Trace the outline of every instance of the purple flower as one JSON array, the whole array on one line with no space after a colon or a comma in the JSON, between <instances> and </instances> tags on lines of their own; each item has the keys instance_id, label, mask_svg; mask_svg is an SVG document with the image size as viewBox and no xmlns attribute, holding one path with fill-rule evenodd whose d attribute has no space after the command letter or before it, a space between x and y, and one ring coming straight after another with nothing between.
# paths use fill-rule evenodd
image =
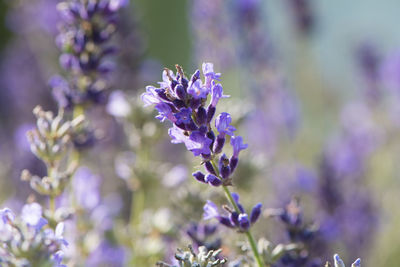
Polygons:
<instances>
[{"instance_id":1,"label":"purple flower","mask_svg":"<svg viewBox=\"0 0 400 267\"><path fill-rule=\"evenodd\" d=\"M169 88L171 83L169 76L171 79L175 80L176 78L172 70L166 69L165 69L162 74L162 77L163 81L158 83L160 86L160 88Z\"/></svg>"},{"instance_id":2,"label":"purple flower","mask_svg":"<svg viewBox=\"0 0 400 267\"><path fill-rule=\"evenodd\" d=\"M156 88L152 86L147 86L146 88L146 92L141 95L141 97L142 101L146 104L143 106L148 106L153 104L157 104L161 102L161 100L156 91Z\"/></svg>"},{"instance_id":3,"label":"purple flower","mask_svg":"<svg viewBox=\"0 0 400 267\"><path fill-rule=\"evenodd\" d=\"M57 251L57 252L53 254L52 258L54 262L55 266L56 267L66 267L66 265L63 265L62 262L64 256L64 252L61 250Z\"/></svg>"},{"instance_id":4,"label":"purple flower","mask_svg":"<svg viewBox=\"0 0 400 267\"><path fill-rule=\"evenodd\" d=\"M172 128L170 128L168 132L171 138L172 138L171 143L177 144L180 143L185 143L185 144L187 147L186 143L190 141L187 135L185 135L184 131L179 128L174 124Z\"/></svg>"},{"instance_id":5,"label":"purple flower","mask_svg":"<svg viewBox=\"0 0 400 267\"><path fill-rule=\"evenodd\" d=\"M248 230L250 227L250 222L247 214L239 214L238 221L241 229L244 230Z\"/></svg>"},{"instance_id":6,"label":"purple flower","mask_svg":"<svg viewBox=\"0 0 400 267\"><path fill-rule=\"evenodd\" d=\"M13 235L13 229L10 223L14 222L15 217L11 210L9 208L5 208L1 210L0 211L0 241L2 241L6 242L12 239Z\"/></svg>"},{"instance_id":7,"label":"purple flower","mask_svg":"<svg viewBox=\"0 0 400 267\"><path fill-rule=\"evenodd\" d=\"M115 91L110 94L110 95L108 103L106 108L108 113L113 116L118 117L127 117L131 112L131 107L123 91Z\"/></svg>"},{"instance_id":8,"label":"purple flower","mask_svg":"<svg viewBox=\"0 0 400 267\"><path fill-rule=\"evenodd\" d=\"M62 54L59 59L59 62L62 67L67 70L75 70L79 68L79 62L77 58L73 55L69 54Z\"/></svg>"},{"instance_id":9,"label":"purple flower","mask_svg":"<svg viewBox=\"0 0 400 267\"><path fill-rule=\"evenodd\" d=\"M181 112L176 113L175 116L176 120L176 124L188 124L192 121L191 117L192 113L192 109L190 108L184 108L179 111Z\"/></svg>"},{"instance_id":10,"label":"purple flower","mask_svg":"<svg viewBox=\"0 0 400 267\"><path fill-rule=\"evenodd\" d=\"M230 125L231 121L232 121L231 117L229 113L223 112L215 119L215 126L220 134L222 133L225 134L232 136L235 134L232 132L236 131L236 128Z\"/></svg>"},{"instance_id":11,"label":"purple flower","mask_svg":"<svg viewBox=\"0 0 400 267\"><path fill-rule=\"evenodd\" d=\"M396 97L397 99L400 95L400 50L393 52L383 61L380 72L381 74L381 80L385 86L390 92L391 93L391 97ZM399 100L395 101L395 105L398 107L397 102Z\"/></svg>"},{"instance_id":12,"label":"purple flower","mask_svg":"<svg viewBox=\"0 0 400 267\"><path fill-rule=\"evenodd\" d=\"M159 102L161 103L156 104L155 108L159 113L160 114L155 117L158 119L162 122L166 119L170 120L172 122L176 122L177 120L172 111L171 107L167 104L163 102Z\"/></svg>"},{"instance_id":13,"label":"purple flower","mask_svg":"<svg viewBox=\"0 0 400 267\"><path fill-rule=\"evenodd\" d=\"M228 158L227 157L225 153L223 154L222 154L219 160L218 169L219 167L219 172L222 178L225 179L229 178L231 172L229 164L230 163Z\"/></svg>"},{"instance_id":14,"label":"purple flower","mask_svg":"<svg viewBox=\"0 0 400 267\"><path fill-rule=\"evenodd\" d=\"M243 144L243 138L240 136L232 136L231 139L231 144L233 148L233 156L234 158L238 158L240 151L245 149L249 146L247 144Z\"/></svg>"},{"instance_id":15,"label":"purple flower","mask_svg":"<svg viewBox=\"0 0 400 267\"><path fill-rule=\"evenodd\" d=\"M240 204L239 199L240 198L238 194L234 192L231 195L239 209L241 213L245 213L245 211L242 205Z\"/></svg>"},{"instance_id":16,"label":"purple flower","mask_svg":"<svg viewBox=\"0 0 400 267\"><path fill-rule=\"evenodd\" d=\"M221 185L222 185L222 183L221 179L220 179L214 175L212 174L207 174L205 177L204 181L213 186L217 187Z\"/></svg>"},{"instance_id":17,"label":"purple flower","mask_svg":"<svg viewBox=\"0 0 400 267\"><path fill-rule=\"evenodd\" d=\"M251 213L250 217L245 211L243 207L239 202L239 195L235 193L232 193L232 197L234 200L240 212L234 211L229 211L230 214L229 217L225 216L221 216L216 205L212 202L208 200L203 209L204 211L203 217L205 220L215 218L222 224L228 227L233 228L238 228L239 231L247 231L250 227L252 225L258 220L261 210L262 205L260 203L254 206Z\"/></svg>"},{"instance_id":18,"label":"purple flower","mask_svg":"<svg viewBox=\"0 0 400 267\"><path fill-rule=\"evenodd\" d=\"M217 208L216 204L209 200L206 201L208 202L204 205L203 210L204 211L203 215L203 219L206 220L212 219L214 218L218 218L220 215L218 211L218 206Z\"/></svg>"},{"instance_id":19,"label":"purple flower","mask_svg":"<svg viewBox=\"0 0 400 267\"><path fill-rule=\"evenodd\" d=\"M57 102L60 107L67 108L71 108L73 104L72 103L75 96L68 83L65 79L60 76L56 75L57 76L54 76L50 79L49 84L52 89L52 93L54 98Z\"/></svg>"},{"instance_id":20,"label":"purple flower","mask_svg":"<svg viewBox=\"0 0 400 267\"><path fill-rule=\"evenodd\" d=\"M253 208L251 212L250 219L251 224L255 223L258 219L261 213L262 204L261 203L257 203L259 204L256 204Z\"/></svg>"},{"instance_id":21,"label":"purple flower","mask_svg":"<svg viewBox=\"0 0 400 267\"><path fill-rule=\"evenodd\" d=\"M353 267L361 267L361 259L360 258L356 259L357 260L353 263Z\"/></svg>"},{"instance_id":22,"label":"purple flower","mask_svg":"<svg viewBox=\"0 0 400 267\"><path fill-rule=\"evenodd\" d=\"M65 0L60 2L57 6L64 20L59 29L59 33L56 39L57 44L61 50L60 63L69 73L70 78L68 81L69 87L75 96L71 99L71 105L91 103L94 104L104 103L106 100L105 90L109 88L107 74L114 69L114 64L106 59L111 53L109 42L112 36L116 31L117 23L115 14L121 8L128 4L129 0L115 0L93 1L86 2ZM91 47L97 47L93 50ZM84 25L81 21L85 21Z\"/></svg>"},{"instance_id":23,"label":"purple flower","mask_svg":"<svg viewBox=\"0 0 400 267\"><path fill-rule=\"evenodd\" d=\"M205 85L210 91L211 87L211 84L213 80L220 80L221 74L219 73L215 73L213 67L213 63L203 63L202 66L203 74L204 74L206 78Z\"/></svg>"},{"instance_id":24,"label":"purple flower","mask_svg":"<svg viewBox=\"0 0 400 267\"><path fill-rule=\"evenodd\" d=\"M187 167L184 165L178 165L173 168L164 176L162 181L163 185L164 185L169 188L174 188L179 185L181 184L187 179L188 173Z\"/></svg>"},{"instance_id":25,"label":"purple flower","mask_svg":"<svg viewBox=\"0 0 400 267\"><path fill-rule=\"evenodd\" d=\"M173 126L173 127L169 129L169 134L172 138L171 142L176 144L177 143L184 143L187 149L192 152L196 156L203 154L207 155L210 154L210 149L209 147L212 141L212 140L208 138L201 133L202 132L196 131L192 132L189 137L184 134L183 130L180 129L174 125Z\"/></svg>"},{"instance_id":26,"label":"purple flower","mask_svg":"<svg viewBox=\"0 0 400 267\"><path fill-rule=\"evenodd\" d=\"M68 242L65 240L63 236L65 227L64 222L61 222L57 224L55 231L53 231L53 229L48 228L44 230L44 233L46 237L46 239L50 241L51 243L56 244L60 247L63 246L68 246Z\"/></svg>"},{"instance_id":27,"label":"purple flower","mask_svg":"<svg viewBox=\"0 0 400 267\"><path fill-rule=\"evenodd\" d=\"M344 263L341 259L338 254L335 254L334 257L334 261L336 266L341 267L345 267L345 264Z\"/></svg>"},{"instance_id":28,"label":"purple flower","mask_svg":"<svg viewBox=\"0 0 400 267\"><path fill-rule=\"evenodd\" d=\"M227 98L230 96L228 95L224 95L223 93L223 89L221 84L213 84L211 90L211 102L210 106L215 107L217 107L216 106L221 98Z\"/></svg>"},{"instance_id":29,"label":"purple flower","mask_svg":"<svg viewBox=\"0 0 400 267\"><path fill-rule=\"evenodd\" d=\"M289 1L294 22L297 30L302 34L307 35L311 33L315 25L315 17L313 13L312 6L312 1L306 0L291 0Z\"/></svg>"},{"instance_id":30,"label":"purple flower","mask_svg":"<svg viewBox=\"0 0 400 267\"><path fill-rule=\"evenodd\" d=\"M68 242L64 239L63 234L64 236L64 230L65 226L63 222L59 223L58 223L55 230L55 238L57 241L57 242L66 246L68 245Z\"/></svg>"},{"instance_id":31,"label":"purple flower","mask_svg":"<svg viewBox=\"0 0 400 267\"><path fill-rule=\"evenodd\" d=\"M227 7L226 1L220 0L202 0L200 1L194 1L191 10L190 20L194 37L194 41L193 43L195 47L196 59L213 59L216 64L217 65L224 68L231 67L233 62L235 61L235 54L233 38L233 30L231 18L229 15L231 9Z\"/></svg>"},{"instance_id":32,"label":"purple flower","mask_svg":"<svg viewBox=\"0 0 400 267\"><path fill-rule=\"evenodd\" d=\"M202 81L199 79L192 83L190 84L188 90L186 91L196 99L205 98L209 93L209 88L202 84Z\"/></svg>"},{"instance_id":33,"label":"purple flower","mask_svg":"<svg viewBox=\"0 0 400 267\"><path fill-rule=\"evenodd\" d=\"M78 204L79 205L84 208L90 210L94 209L100 202L100 188L101 182L100 177L93 174L89 168L85 167L80 167L76 172L73 180L73 185L75 197Z\"/></svg>"},{"instance_id":34,"label":"purple flower","mask_svg":"<svg viewBox=\"0 0 400 267\"><path fill-rule=\"evenodd\" d=\"M115 246L106 241L103 241L89 256L86 262L86 266L110 266L121 267L125 265L125 255L126 253L124 247Z\"/></svg>"},{"instance_id":35,"label":"purple flower","mask_svg":"<svg viewBox=\"0 0 400 267\"><path fill-rule=\"evenodd\" d=\"M13 222L15 218L15 216L9 208L5 208L0 210L0 217L3 223L5 224L9 222Z\"/></svg>"},{"instance_id":36,"label":"purple flower","mask_svg":"<svg viewBox=\"0 0 400 267\"><path fill-rule=\"evenodd\" d=\"M206 183L205 179L205 175L200 171L198 171L192 174L192 176L198 181L204 183Z\"/></svg>"},{"instance_id":37,"label":"purple flower","mask_svg":"<svg viewBox=\"0 0 400 267\"><path fill-rule=\"evenodd\" d=\"M29 226L33 227L38 231L45 225L47 224L47 220L42 217L42 207L37 203L33 203L29 204L25 204L23 208L21 214L21 219Z\"/></svg>"},{"instance_id":38,"label":"purple flower","mask_svg":"<svg viewBox=\"0 0 400 267\"><path fill-rule=\"evenodd\" d=\"M207 155L210 154L210 145L212 142L212 140L208 138L198 131L194 131L190 136L190 140L193 141L189 143L189 148L187 144L186 143L188 150L189 150L193 152L195 156L199 156L199 155L203 154Z\"/></svg>"}]
</instances>

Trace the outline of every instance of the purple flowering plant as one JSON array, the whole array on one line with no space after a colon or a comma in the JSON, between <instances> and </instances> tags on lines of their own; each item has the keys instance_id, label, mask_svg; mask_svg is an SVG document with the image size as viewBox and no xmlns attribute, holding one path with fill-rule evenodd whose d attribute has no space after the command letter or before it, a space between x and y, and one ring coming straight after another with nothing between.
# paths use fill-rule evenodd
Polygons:
<instances>
[{"instance_id":1,"label":"purple flowering plant","mask_svg":"<svg viewBox=\"0 0 400 267\"><path fill-rule=\"evenodd\" d=\"M107 82L108 75L114 68L113 63L106 58L116 52L116 47L110 44L110 39L116 31L117 13L119 9L127 5L130 1L126 0L92 1L69 0L58 3L57 7L63 20L60 28L60 32L56 39L56 43L63 52L59 58L60 65L69 73L68 81L59 76L52 77L50 84L53 89L53 93L60 107L67 108L72 108L76 105L84 105L88 103L105 103L105 91L110 86Z\"/></svg>"},{"instance_id":2,"label":"purple flowering plant","mask_svg":"<svg viewBox=\"0 0 400 267\"><path fill-rule=\"evenodd\" d=\"M215 187L222 187L232 207L225 207L228 216L221 215L217 207L212 201L208 201L204 207L204 219L216 218L221 224L231 228L235 228L247 236L254 254L254 260L258 266L265 266L259 253L254 238L249 229L258 219L261 213L261 203L254 206L249 216L239 201L239 195L231 192L229 188L232 184L232 176L238 164L240 151L246 149L247 145L243 143L243 137L234 134L235 128L229 124L232 120L229 114L225 112L220 114L214 119L219 99L229 97L223 93L222 86L219 82L221 74L214 72L213 63L203 63L202 67L204 78L203 82L198 69L188 80L182 68L176 64L177 74L166 68L163 73L163 81L159 83L160 87L147 86L146 91L141 97L145 105L154 105L159 114L157 118L163 121L167 118L173 125L168 131L173 143L183 143L196 157L200 157L205 167L206 174L200 171L193 173L193 177L200 182ZM225 153L221 154L224 147L227 136L230 136L230 142L233 152L230 159ZM208 104L207 102L208 95L212 95ZM214 126L218 135L215 134Z\"/></svg>"}]
</instances>

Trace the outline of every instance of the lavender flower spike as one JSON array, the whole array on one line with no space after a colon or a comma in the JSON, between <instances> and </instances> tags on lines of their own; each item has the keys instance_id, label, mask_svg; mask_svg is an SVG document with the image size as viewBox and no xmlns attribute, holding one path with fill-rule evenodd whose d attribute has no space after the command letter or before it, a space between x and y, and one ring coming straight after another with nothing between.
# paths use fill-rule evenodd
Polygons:
<instances>
[{"instance_id":1,"label":"lavender flower spike","mask_svg":"<svg viewBox=\"0 0 400 267\"><path fill-rule=\"evenodd\" d=\"M204 207L204 219L216 218L220 223L230 228L235 228L246 234L259 267L264 265L257 249L255 241L250 232L250 228L257 220L261 212L261 204L254 205L250 217L239 202L238 194L231 194L228 186L232 186L231 176L238 163L240 151L248 147L243 142L243 138L239 136L234 136L235 128L230 125L232 120L228 113L223 112L215 119L214 124L218 133L217 139L212 124L219 98L224 98L222 84L216 83L220 78L220 74L214 72L212 63L203 63L204 82L202 81L198 70L192 75L190 81L185 76L182 68L176 64L177 73L175 75L167 68L163 73L163 82L159 82L160 88L147 87L147 92L141 95L145 105L154 104L159 113L157 118L163 121L169 120L173 125L168 131L173 143L184 143L187 149L196 156L200 156L208 174L204 174L199 171L193 173L194 178L201 183L216 187L222 187L226 194L233 208L228 209L228 216L220 215L217 206L209 200ZM226 136L230 138L230 143L234 149L230 160L224 152L221 156L217 156L223 150ZM205 110L209 93L211 92L211 100Z\"/></svg>"},{"instance_id":2,"label":"lavender flower spike","mask_svg":"<svg viewBox=\"0 0 400 267\"><path fill-rule=\"evenodd\" d=\"M107 75L114 68L114 64L105 58L111 54L116 50L109 42L116 31L117 25L115 15L120 9L128 4L130 0L93 0L89 1L73 0L65 0L56 5L63 19L60 29L60 33L56 39L56 43L62 51L59 61L61 66L69 72L72 77L67 84L57 77L52 80L53 94L60 106L64 108L72 108L76 105L80 105L88 103L97 104L104 103L106 99L105 92L109 88Z\"/></svg>"}]
</instances>

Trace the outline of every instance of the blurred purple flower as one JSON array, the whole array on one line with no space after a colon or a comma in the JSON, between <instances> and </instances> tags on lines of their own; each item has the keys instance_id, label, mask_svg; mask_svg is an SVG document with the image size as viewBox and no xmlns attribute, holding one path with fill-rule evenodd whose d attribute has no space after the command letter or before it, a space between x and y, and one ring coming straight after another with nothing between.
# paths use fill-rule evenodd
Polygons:
<instances>
[{"instance_id":1,"label":"blurred purple flower","mask_svg":"<svg viewBox=\"0 0 400 267\"><path fill-rule=\"evenodd\" d=\"M21 219L29 226L34 227L38 232L44 225L48 224L46 219L42 217L42 207L37 203L32 203L30 204L26 204L22 209L21 215Z\"/></svg>"},{"instance_id":2,"label":"blurred purple flower","mask_svg":"<svg viewBox=\"0 0 400 267\"><path fill-rule=\"evenodd\" d=\"M221 68L225 70L230 67L235 60L234 49L232 42L233 35L229 17L229 10L224 0L196 0L192 2L191 8L190 19L194 35L194 39L196 58L199 61L205 61L212 60Z\"/></svg>"},{"instance_id":3,"label":"blurred purple flower","mask_svg":"<svg viewBox=\"0 0 400 267\"><path fill-rule=\"evenodd\" d=\"M307 35L311 33L315 26L315 17L313 13L312 6L313 1L307 0L288 0L296 28L301 34L306 35Z\"/></svg>"},{"instance_id":4,"label":"blurred purple flower","mask_svg":"<svg viewBox=\"0 0 400 267\"><path fill-rule=\"evenodd\" d=\"M178 186L184 182L187 179L188 175L188 170L186 166L181 164L174 167L165 174L162 181L163 185L169 188L174 188Z\"/></svg>"},{"instance_id":5,"label":"blurred purple flower","mask_svg":"<svg viewBox=\"0 0 400 267\"><path fill-rule=\"evenodd\" d=\"M118 117L127 117L131 112L131 106L127 99L126 95L121 91L117 90L119 91L114 91L110 94L107 106L106 108L108 113L113 116Z\"/></svg>"},{"instance_id":6,"label":"blurred purple flower","mask_svg":"<svg viewBox=\"0 0 400 267\"><path fill-rule=\"evenodd\" d=\"M86 167L80 167L76 172L72 181L72 185L74 189L73 193L74 192L77 203L82 207L86 209L91 210L95 208L100 202L100 188L101 182L100 177L94 175L90 169Z\"/></svg>"},{"instance_id":7,"label":"blurred purple flower","mask_svg":"<svg viewBox=\"0 0 400 267\"><path fill-rule=\"evenodd\" d=\"M113 266L117 267L121 266L125 266L126 252L124 248L110 243L107 241L102 241L99 245L89 256L86 262L86 266Z\"/></svg>"},{"instance_id":8,"label":"blurred purple flower","mask_svg":"<svg viewBox=\"0 0 400 267\"><path fill-rule=\"evenodd\" d=\"M207 199L207 203L204 205L203 210L204 210L203 217L204 220L208 220L211 219L216 218L219 216L218 207L212 201L208 200Z\"/></svg>"}]
</instances>

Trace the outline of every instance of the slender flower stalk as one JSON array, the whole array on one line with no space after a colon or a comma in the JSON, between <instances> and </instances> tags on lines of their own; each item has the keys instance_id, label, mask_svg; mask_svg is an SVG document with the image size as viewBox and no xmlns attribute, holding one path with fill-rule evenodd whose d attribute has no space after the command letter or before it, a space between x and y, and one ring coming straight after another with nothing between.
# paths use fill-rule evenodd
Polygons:
<instances>
[{"instance_id":1,"label":"slender flower stalk","mask_svg":"<svg viewBox=\"0 0 400 267\"><path fill-rule=\"evenodd\" d=\"M118 14L120 9L128 5L130 0L64 0L56 5L63 21L59 24L59 33L56 39L56 43L61 51L59 62L65 73L64 77L57 75L50 80L53 95L59 106L69 112L73 119L85 115L89 109L95 105L105 104L107 100L107 91L111 88L110 79L110 74L114 69L114 63L108 58L116 53L117 49L112 43L112 38L117 30ZM87 120L79 129L75 130L72 139L75 149L69 160L78 164L81 160L81 150L92 146L99 140L95 130ZM76 218L76 225L87 227L84 216L91 213L91 209L82 209L79 205L79 199L75 199L79 194L79 188L71 185L72 206L80 213ZM89 253L82 243L79 236L77 236L79 251L84 257Z\"/></svg>"},{"instance_id":2,"label":"slender flower stalk","mask_svg":"<svg viewBox=\"0 0 400 267\"><path fill-rule=\"evenodd\" d=\"M37 118L37 128L27 133L28 139L30 143L32 152L40 159L44 162L47 168L47 176L42 178L31 174L28 170L24 170L21 176L23 180L29 181L32 188L40 194L45 195L49 197L49 208L54 216L56 208L55 205L55 198L61 195L75 171L77 164L75 161L69 161L71 154L72 138L73 132L81 126L84 121L84 116L82 115L71 121L65 119L63 110L60 110L56 117L52 112L46 112L39 106L34 109L34 113Z\"/></svg>"},{"instance_id":3,"label":"slender flower stalk","mask_svg":"<svg viewBox=\"0 0 400 267\"><path fill-rule=\"evenodd\" d=\"M180 66L176 64L177 74L166 68L163 73L163 81L159 83L160 88L150 86L146 87L146 92L141 95L145 105L155 105L155 109L160 113L155 117L161 121L169 120L173 125L169 130L169 134L172 139L171 143L184 143L187 149L196 156L201 158L208 174L198 171L193 173L193 177L200 182L215 187L222 187L233 209L225 207L229 214L229 217L219 214L217 206L209 200L204 207L204 219L216 218L222 224L231 228L235 228L240 232L244 233L248 239L256 264L260 267L265 266L260 256L254 239L249 228L259 219L261 211L261 203L254 206L250 215L246 213L239 201L239 195L231 192L229 188L232 184L232 175L238 164L240 151L248 147L243 142L243 138L234 134L236 130L231 124L231 115L225 112L219 114L213 121L216 111L216 107L220 99L228 96L223 94L222 84L217 83L222 75L214 72L213 63L203 63L202 69L204 76L204 82L200 77L199 69L188 79ZM225 153L222 153L227 137L229 137L233 152L229 159ZM207 106L207 95L211 95L210 101ZM217 131L215 135L213 124Z\"/></svg>"},{"instance_id":4,"label":"slender flower stalk","mask_svg":"<svg viewBox=\"0 0 400 267\"><path fill-rule=\"evenodd\" d=\"M49 197L49 209L43 209L41 205L35 202L26 204L23 208L20 217L16 219L14 213L8 208L0 210L0 231L1 235L0 242L0 262L10 266L65 266L61 264L64 254L63 250L68 244L63 238L64 222L72 213L66 209L56 209L55 200L64 190L76 168L76 163L67 160L70 154L72 145L71 134L83 122L84 117L80 116L71 121L67 121L62 110L55 116L50 112L45 112L39 106L34 109L34 113L37 118L37 128L27 133L32 152L47 166L47 176L41 177L31 174L28 170L24 170L21 176L23 180L27 180L35 191Z\"/></svg>"}]
</instances>

